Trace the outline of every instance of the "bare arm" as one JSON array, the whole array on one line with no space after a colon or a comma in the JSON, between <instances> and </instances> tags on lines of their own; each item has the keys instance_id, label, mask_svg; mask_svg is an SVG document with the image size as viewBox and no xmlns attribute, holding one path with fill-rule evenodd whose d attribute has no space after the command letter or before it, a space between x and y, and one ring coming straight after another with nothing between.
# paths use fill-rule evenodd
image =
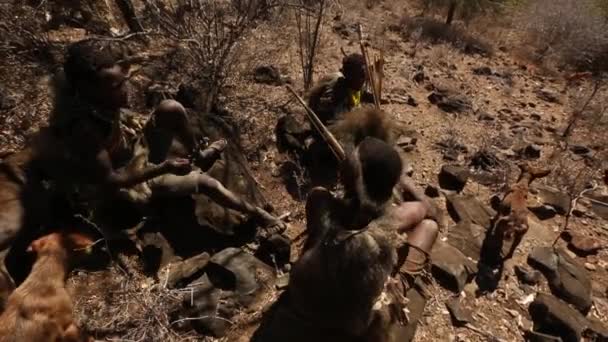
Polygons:
<instances>
[{"instance_id":1,"label":"bare arm","mask_svg":"<svg viewBox=\"0 0 608 342\"><path fill-rule=\"evenodd\" d=\"M78 160L88 179L93 182L115 188L130 187L158 176L172 171L171 165L166 162L159 165L153 165L137 170L123 170L119 171L114 169L109 153L103 145L103 137L95 127L85 122L84 121L73 134L71 143L78 158Z\"/></svg>"},{"instance_id":2,"label":"bare arm","mask_svg":"<svg viewBox=\"0 0 608 342\"><path fill-rule=\"evenodd\" d=\"M103 149L96 155L96 163L98 166L100 182L116 188L124 188L133 186L169 172L169 166L165 163L149 166L142 169L130 170L124 170L118 171L113 169L111 160L107 150Z\"/></svg>"}]
</instances>

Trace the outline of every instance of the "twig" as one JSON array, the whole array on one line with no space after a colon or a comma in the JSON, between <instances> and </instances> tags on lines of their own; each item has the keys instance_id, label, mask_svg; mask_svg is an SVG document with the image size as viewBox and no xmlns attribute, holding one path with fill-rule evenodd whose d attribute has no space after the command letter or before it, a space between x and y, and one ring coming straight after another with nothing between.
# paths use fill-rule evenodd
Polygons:
<instances>
[{"instance_id":1,"label":"twig","mask_svg":"<svg viewBox=\"0 0 608 342\"><path fill-rule=\"evenodd\" d=\"M563 226L560 232L552 244L553 248L559 240L561 236L568 228L569 220L572 215L573 211L574 211L579 199L585 195L583 194L585 194L594 190L597 189L597 184L594 184L592 188L583 189L575 198L571 200L570 207L570 208L565 218L565 221Z\"/></svg>"},{"instance_id":2,"label":"twig","mask_svg":"<svg viewBox=\"0 0 608 342\"><path fill-rule=\"evenodd\" d=\"M505 342L507 341L505 340L497 337L486 331L482 330L479 328L475 326L470 323L467 323L463 326L487 338L492 341Z\"/></svg>"},{"instance_id":3,"label":"twig","mask_svg":"<svg viewBox=\"0 0 608 342\"><path fill-rule=\"evenodd\" d=\"M204 315L206 316L196 317L190 317L179 319L169 324L172 325L173 325L181 322L206 319L212 318L210 319L218 319L226 322L232 325L234 325L234 322L228 319L218 316L212 316Z\"/></svg>"},{"instance_id":4,"label":"twig","mask_svg":"<svg viewBox=\"0 0 608 342\"><path fill-rule=\"evenodd\" d=\"M127 34L114 37L91 37L90 40L107 41L124 41L132 38L138 36L146 36L152 34L152 32L150 31L143 31L139 32L135 32Z\"/></svg>"}]
</instances>

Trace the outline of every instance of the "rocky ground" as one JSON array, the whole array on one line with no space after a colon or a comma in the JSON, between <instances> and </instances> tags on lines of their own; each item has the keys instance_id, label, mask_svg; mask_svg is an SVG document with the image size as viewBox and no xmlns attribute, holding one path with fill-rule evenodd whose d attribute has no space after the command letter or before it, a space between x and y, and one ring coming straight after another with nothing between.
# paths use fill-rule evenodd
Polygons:
<instances>
[{"instance_id":1,"label":"rocky ground","mask_svg":"<svg viewBox=\"0 0 608 342\"><path fill-rule=\"evenodd\" d=\"M562 341L576 341L583 335L595 340L608 340L608 190L594 167L606 156L608 121L604 118L576 128L566 151L556 152L555 132L562 132L572 112L592 88L586 82L564 91L565 81L561 74L544 72L515 57L516 47L508 30L498 35L483 30L493 47L492 55L469 54L448 44L430 44L403 34L403 13L415 13L412 3L384 1L370 8L355 1L345 3L331 7L324 22L316 72L320 75L338 70L344 49L347 53L359 51L354 23L361 23L369 34L372 49L382 49L386 60L383 108L406 129L397 142L414 170L413 178L444 210L443 230L432 256L430 295L417 330L415 341L520 341L533 329L562 337ZM162 253L160 264L175 263L151 275L134 256L119 255L108 270L75 272L70 283L81 325L101 339L155 341L162 335L164 340L248 341L270 304L276 300L285 286L287 270L251 257L260 245L227 243L228 249L212 248L180 263ZM298 87L301 82L295 30L290 16L256 27L239 47L240 62L222 97L225 111L238 129L241 148L264 199L289 222L288 236L292 242L291 261L297 259L304 226L304 194L292 190L306 182L305 173L297 167L284 167L295 162L289 154L278 151L274 131L277 120L283 115L304 115L283 86L257 82L254 69L269 65ZM0 150L25 147L28 135L46 121L50 106L48 82L55 56L47 66L29 55L12 55L0 72ZM478 263L486 229L495 213L491 204L493 196L500 196L517 177L517 164L523 161L553 169L552 175L534 182L528 203L530 228L511 260L506 261L497 288L483 293L487 282L475 274L487 272ZM134 78L134 109L145 112L144 90L158 83L177 89L178 69L166 81L142 76ZM222 287L212 280L213 270L202 271L207 264L218 264L235 273L239 288ZM63 27L49 32L49 45L58 47L87 35L84 30ZM164 253L171 248L161 234L153 233L138 237L142 247L155 246ZM589 181L598 185L571 208L569 193L578 195ZM608 93L600 91L590 109L604 100ZM531 336L534 341L557 341L550 336ZM568 234L560 234L569 212ZM182 302L189 310L176 313ZM183 333L192 326L200 332ZM204 338L201 332L217 336Z\"/></svg>"}]
</instances>

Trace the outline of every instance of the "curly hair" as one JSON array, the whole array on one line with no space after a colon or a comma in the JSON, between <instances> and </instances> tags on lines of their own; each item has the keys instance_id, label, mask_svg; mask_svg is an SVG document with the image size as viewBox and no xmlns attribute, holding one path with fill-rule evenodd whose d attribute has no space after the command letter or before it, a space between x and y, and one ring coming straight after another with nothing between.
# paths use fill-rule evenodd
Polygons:
<instances>
[{"instance_id":1,"label":"curly hair","mask_svg":"<svg viewBox=\"0 0 608 342\"><path fill-rule=\"evenodd\" d=\"M105 41L87 39L72 44L68 47L64 64L64 71L68 82L73 85L83 82L94 82L98 80L100 70L114 66L124 57L124 51L118 46Z\"/></svg>"},{"instance_id":2,"label":"curly hair","mask_svg":"<svg viewBox=\"0 0 608 342\"><path fill-rule=\"evenodd\" d=\"M366 64L365 59L362 54L354 53L344 57L342 63L342 73L359 72L363 67L364 69Z\"/></svg>"}]
</instances>

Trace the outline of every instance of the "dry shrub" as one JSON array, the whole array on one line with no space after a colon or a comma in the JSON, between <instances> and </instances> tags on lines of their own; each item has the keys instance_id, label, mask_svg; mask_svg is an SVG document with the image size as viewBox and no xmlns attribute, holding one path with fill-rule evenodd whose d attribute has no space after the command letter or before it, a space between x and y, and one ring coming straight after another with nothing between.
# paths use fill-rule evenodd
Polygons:
<instances>
[{"instance_id":1,"label":"dry shrub","mask_svg":"<svg viewBox=\"0 0 608 342\"><path fill-rule=\"evenodd\" d=\"M433 44L449 44L465 53L470 54L491 55L493 50L490 44L468 34L462 29L452 25L448 25L434 18L416 17L403 17L401 24L401 32L408 38L413 37L414 40L421 39L428 41Z\"/></svg>"},{"instance_id":2,"label":"dry shrub","mask_svg":"<svg viewBox=\"0 0 608 342\"><path fill-rule=\"evenodd\" d=\"M202 99L201 109L206 112L210 111L227 80L231 76L238 61L240 43L247 33L258 25L261 20L268 19L272 13L272 9L279 7L282 2L277 0L236 0L228 1L206 0L195 1L181 0L174 1L158 0L145 0L145 15L148 19L145 26L153 30L156 34L180 45L183 59L179 61L179 69L188 81L202 90Z\"/></svg>"},{"instance_id":3,"label":"dry shrub","mask_svg":"<svg viewBox=\"0 0 608 342\"><path fill-rule=\"evenodd\" d=\"M514 16L514 27L521 30L525 44L518 41L518 45L528 45L534 48L534 62L555 61L558 65L579 70L608 71L608 61L605 56L608 52L608 23L599 13L592 0L535 0L517 11Z\"/></svg>"}]
</instances>

